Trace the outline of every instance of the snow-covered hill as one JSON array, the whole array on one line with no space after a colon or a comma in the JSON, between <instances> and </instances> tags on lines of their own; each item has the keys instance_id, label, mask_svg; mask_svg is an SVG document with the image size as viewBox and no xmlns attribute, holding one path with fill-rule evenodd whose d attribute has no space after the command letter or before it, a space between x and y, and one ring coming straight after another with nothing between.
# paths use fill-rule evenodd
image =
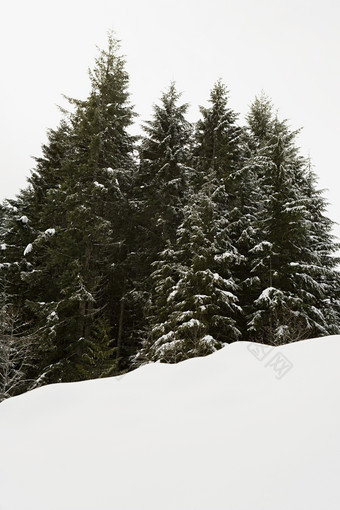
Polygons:
<instances>
[{"instance_id":1,"label":"snow-covered hill","mask_svg":"<svg viewBox=\"0 0 340 510\"><path fill-rule=\"evenodd\" d=\"M334 336L296 343L274 349L244 342L234 343L207 357L189 360L176 365L150 364L122 377L77 383L48 386L6 401L0 405L0 510L340 510L340 337Z\"/></svg>"}]
</instances>

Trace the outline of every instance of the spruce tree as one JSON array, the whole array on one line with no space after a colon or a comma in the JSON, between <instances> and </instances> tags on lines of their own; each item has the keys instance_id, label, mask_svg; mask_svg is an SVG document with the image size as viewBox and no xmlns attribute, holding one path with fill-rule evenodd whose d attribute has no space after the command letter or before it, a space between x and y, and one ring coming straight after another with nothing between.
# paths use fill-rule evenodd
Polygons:
<instances>
[{"instance_id":1,"label":"spruce tree","mask_svg":"<svg viewBox=\"0 0 340 510\"><path fill-rule=\"evenodd\" d=\"M191 155L192 127L185 117L188 105L179 103L181 95L176 89L175 84L171 83L167 91L162 94L160 104L155 105L152 119L144 123L143 127L145 135L141 137L139 149L139 167L134 180L134 194L133 198L134 208L134 249L130 259L132 269L131 273L134 280L134 289L127 297L126 304L135 310L139 309L139 314L135 314L134 319L136 324L134 344L139 344L147 329L147 317L149 313L153 283L150 276L153 271L152 265L158 258L159 254L165 250L168 243L172 244L176 236L176 231L183 218L183 209L187 200L190 176L193 171L190 165Z\"/></svg>"},{"instance_id":2,"label":"spruce tree","mask_svg":"<svg viewBox=\"0 0 340 510\"><path fill-rule=\"evenodd\" d=\"M228 106L229 94L226 86L219 79L211 91L209 101L209 107L200 107L201 117L196 126L195 167L197 171L197 182L201 183L212 178L218 183L220 192L215 195L215 204L219 211L219 215L223 223L224 234L232 248L233 256L224 260L225 272L231 274L237 286L238 305L243 309L242 281L247 270L246 264L250 241L253 231L254 208L256 208L256 184L254 180L254 175L249 167L245 165L245 132L237 123L238 115ZM237 315L237 329L244 334L244 316L243 312Z\"/></svg>"},{"instance_id":3,"label":"spruce tree","mask_svg":"<svg viewBox=\"0 0 340 510\"><path fill-rule=\"evenodd\" d=\"M126 132L134 115L128 100L127 86L128 77L124 67L124 60L119 54L119 43L109 35L108 49L101 52L90 75L92 88L88 99L83 101L70 99L73 111L66 113L60 128L49 133L49 143L43 149L43 157L38 159L29 186L12 205L15 211L10 222L17 222L16 228L8 228L8 244L14 247L9 258L18 275L18 295L31 315L35 316L35 328L42 337L39 373L44 373L45 381L72 380L78 377L77 367L81 361L86 340L91 338L94 325L101 316L109 320L116 339L120 326L120 301L125 290L124 262L128 248L125 243L128 231L129 204L128 195L133 169L133 138Z\"/></svg>"},{"instance_id":4,"label":"spruce tree","mask_svg":"<svg viewBox=\"0 0 340 510\"><path fill-rule=\"evenodd\" d=\"M161 96L161 105L155 105L153 118L144 124L145 136L141 139L140 152L140 165L138 176L139 193L141 209L140 222L149 248L153 254L162 250L168 240L175 240L176 230L183 218L182 210L187 198L188 182L192 170L190 166L192 125L185 119L188 104L178 104L181 94L177 92L175 84L171 83L170 88Z\"/></svg>"},{"instance_id":5,"label":"spruce tree","mask_svg":"<svg viewBox=\"0 0 340 510\"><path fill-rule=\"evenodd\" d=\"M334 269L337 262L333 257L336 247L331 238L331 222L322 216L325 206L324 200L316 190L314 181L308 170L308 162L300 156L295 140L297 133L288 129L286 121L280 121L273 114L269 101L265 97L255 100L248 118L249 127L253 138L253 149L251 160L257 171L259 190L262 196L256 220L254 224L258 243L249 250L251 273L247 282L249 286L249 294L255 301L248 305L248 331L251 339L272 344L284 343L313 336L321 336L337 330L336 320L329 324L326 311L327 305L336 287L338 276ZM324 258L321 264L321 253Z\"/></svg>"},{"instance_id":6,"label":"spruce tree","mask_svg":"<svg viewBox=\"0 0 340 510\"><path fill-rule=\"evenodd\" d=\"M161 253L157 261L153 263L154 271L151 276L153 287L152 305L148 335L134 361L140 363L159 360L172 363L191 357L206 355L221 347L223 343L239 340L240 332L235 324L240 311L237 302L237 287L229 268L238 256L230 242L225 225L225 218L221 213L219 204L225 191L212 170L206 178L201 190L191 195L189 202L184 208L184 219L177 231L176 241L172 244L168 240L168 245Z\"/></svg>"},{"instance_id":7,"label":"spruce tree","mask_svg":"<svg viewBox=\"0 0 340 510\"><path fill-rule=\"evenodd\" d=\"M85 339L84 346L84 351L81 357L81 361L76 367L79 373L80 378L85 380L93 378L99 378L108 377L112 375L116 375L118 367L118 362L116 354L117 350L115 339L111 338L111 328L107 320L99 318L92 329L92 338Z\"/></svg>"},{"instance_id":8,"label":"spruce tree","mask_svg":"<svg viewBox=\"0 0 340 510\"><path fill-rule=\"evenodd\" d=\"M201 118L196 125L196 159L195 164L197 171L200 185L202 185L205 175L213 169L216 174L216 178L221 180L227 184L227 188L231 199L233 198L233 173L239 168L240 150L240 140L242 133L241 129L236 123L237 115L228 105L228 91L225 85L219 80L214 86L210 94L209 103L209 107L200 107Z\"/></svg>"}]
</instances>

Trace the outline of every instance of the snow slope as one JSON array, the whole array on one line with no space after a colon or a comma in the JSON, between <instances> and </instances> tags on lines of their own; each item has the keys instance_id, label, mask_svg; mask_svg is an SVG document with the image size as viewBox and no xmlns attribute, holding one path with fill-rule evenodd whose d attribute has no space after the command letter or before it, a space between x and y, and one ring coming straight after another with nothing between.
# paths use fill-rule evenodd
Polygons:
<instances>
[{"instance_id":1,"label":"snow slope","mask_svg":"<svg viewBox=\"0 0 340 510\"><path fill-rule=\"evenodd\" d=\"M174 365L151 364L122 377L77 383L48 386L6 401L0 405L0 510L340 510L340 337L333 337L304 341L273 349L244 342L234 343L205 358L197 358Z\"/></svg>"}]
</instances>

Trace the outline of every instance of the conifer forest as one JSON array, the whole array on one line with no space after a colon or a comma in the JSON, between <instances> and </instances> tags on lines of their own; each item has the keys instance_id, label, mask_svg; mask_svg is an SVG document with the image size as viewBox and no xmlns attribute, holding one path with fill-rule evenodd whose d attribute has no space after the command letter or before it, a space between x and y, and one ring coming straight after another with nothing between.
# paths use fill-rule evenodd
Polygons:
<instances>
[{"instance_id":1,"label":"conifer forest","mask_svg":"<svg viewBox=\"0 0 340 510\"><path fill-rule=\"evenodd\" d=\"M196 123L186 120L188 105L183 103L175 84L171 82L154 106L151 118L143 122L142 136L131 136L130 128L137 118L129 99L129 79L118 41L109 35L107 49L99 51L90 75L90 91L86 100L68 98L70 108L63 110L61 123L50 131L25 188L13 199L5 200L0 207L0 400L49 383L75 381L121 374L148 362L176 363L187 358L207 355L227 343L246 340L275 346L310 338L338 334L340 330L340 287L338 245L332 234L332 222L327 216L327 202L319 189L310 159L301 155L296 140L299 131L292 131L286 121L279 118L269 98L262 94L251 103L244 125L239 124L237 114L228 105L228 88L220 80L214 84Z\"/></svg>"}]
</instances>

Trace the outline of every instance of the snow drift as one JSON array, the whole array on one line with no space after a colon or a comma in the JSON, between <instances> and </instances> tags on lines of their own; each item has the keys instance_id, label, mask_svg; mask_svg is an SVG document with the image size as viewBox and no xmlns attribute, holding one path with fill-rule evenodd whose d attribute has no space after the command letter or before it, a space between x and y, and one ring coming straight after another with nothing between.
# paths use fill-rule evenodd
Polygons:
<instances>
[{"instance_id":1,"label":"snow drift","mask_svg":"<svg viewBox=\"0 0 340 510\"><path fill-rule=\"evenodd\" d=\"M0 510L338 510L340 506L340 337L334 336L272 348L245 342L234 343L207 357L188 360L177 365L151 364L122 377L48 386L6 401L0 405Z\"/></svg>"}]
</instances>

